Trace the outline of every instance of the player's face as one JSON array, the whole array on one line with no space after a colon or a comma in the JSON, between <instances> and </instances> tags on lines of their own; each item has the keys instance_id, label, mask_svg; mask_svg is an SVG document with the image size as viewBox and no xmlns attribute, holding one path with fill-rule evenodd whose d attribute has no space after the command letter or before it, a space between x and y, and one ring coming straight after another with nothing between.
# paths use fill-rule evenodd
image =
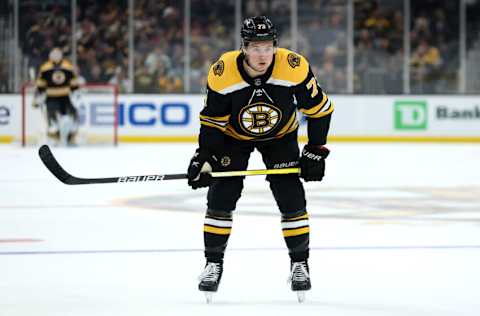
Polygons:
<instances>
[{"instance_id":1,"label":"player's face","mask_svg":"<svg viewBox=\"0 0 480 316\"><path fill-rule=\"evenodd\" d=\"M260 42L252 42L245 48L245 52L248 60L249 65L255 70L259 72L263 72L267 70L267 69L271 64L273 60L273 56L275 52L275 48L272 41L262 41Z\"/></svg>"}]
</instances>

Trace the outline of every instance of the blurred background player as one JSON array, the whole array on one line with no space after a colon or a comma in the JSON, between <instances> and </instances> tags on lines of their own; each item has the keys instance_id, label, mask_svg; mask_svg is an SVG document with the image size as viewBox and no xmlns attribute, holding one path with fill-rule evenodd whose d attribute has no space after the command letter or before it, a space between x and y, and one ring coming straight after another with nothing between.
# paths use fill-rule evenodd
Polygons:
<instances>
[{"instance_id":1,"label":"blurred background player","mask_svg":"<svg viewBox=\"0 0 480 316\"><path fill-rule=\"evenodd\" d=\"M78 114L77 110L72 104L72 100L78 99L78 82L73 66L68 60L64 59L62 51L58 48L55 48L50 52L48 61L41 65L36 83L35 101L34 106L38 107L46 105L47 131L47 136L50 143L66 145L74 145L74 139L78 129Z\"/></svg>"},{"instance_id":2,"label":"blurred background player","mask_svg":"<svg viewBox=\"0 0 480 316\"><path fill-rule=\"evenodd\" d=\"M247 170L249 156L256 148L261 154L267 169L301 166L301 178L307 181L321 181L324 175L325 163L329 150L324 146L329 128L333 104L320 87L306 59L294 52L283 48L277 48L277 33L271 21L263 15L245 19L241 31L242 45L241 50L227 52L211 67L208 76L206 104L200 114L201 127L199 137L199 146L188 167L189 184L193 189L209 186L204 231L206 266L200 278L199 290L205 291L208 301L217 289L223 272L223 259L232 225L232 215L242 191L244 177L212 178L205 171ZM266 178L282 215L281 220L283 235L291 258L290 271L291 289L297 292L300 302L304 299L304 291L311 289L308 261L309 255L309 227L304 188L298 174L270 175ZM298 130L297 109L306 115L308 123L308 142L300 156L297 134Z\"/></svg>"}]
</instances>

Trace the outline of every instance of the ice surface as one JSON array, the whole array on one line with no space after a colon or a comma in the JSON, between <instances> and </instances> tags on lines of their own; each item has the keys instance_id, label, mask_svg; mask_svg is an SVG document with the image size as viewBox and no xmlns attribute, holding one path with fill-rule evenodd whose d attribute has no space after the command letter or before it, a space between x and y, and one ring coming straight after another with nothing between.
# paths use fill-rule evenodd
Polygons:
<instances>
[{"instance_id":1,"label":"ice surface","mask_svg":"<svg viewBox=\"0 0 480 316\"><path fill-rule=\"evenodd\" d=\"M327 176L322 183L306 183L308 209L311 215L311 270L313 289L307 293L305 304L299 304L286 283L289 264L275 203L263 176L247 177L244 192L234 216L234 226L226 256L224 276L218 293L213 296L213 304L206 305L204 296L197 289L197 279L204 265L202 231L206 190L189 190L184 180L146 183L67 186L55 179L41 163L34 148L21 149L12 145L0 145L0 316L49 315L229 315L480 315L480 177L480 144L359 144L333 143L327 165ZM78 177L99 177L184 172L194 148L193 144L154 144L96 148L53 148L53 152L67 171ZM264 168L256 152L251 160L250 169Z\"/></svg>"}]
</instances>

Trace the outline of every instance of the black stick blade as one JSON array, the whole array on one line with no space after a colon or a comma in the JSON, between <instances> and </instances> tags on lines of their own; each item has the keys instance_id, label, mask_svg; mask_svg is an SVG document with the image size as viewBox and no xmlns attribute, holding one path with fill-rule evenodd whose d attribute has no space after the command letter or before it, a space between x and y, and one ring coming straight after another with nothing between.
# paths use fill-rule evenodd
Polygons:
<instances>
[{"instance_id":1,"label":"black stick blade","mask_svg":"<svg viewBox=\"0 0 480 316\"><path fill-rule=\"evenodd\" d=\"M48 145L42 145L39 149L39 154L40 158L48 170L59 180L63 183L69 185L91 184L106 183L110 183L121 182L122 177L100 178L79 178L72 175L65 171L55 158Z\"/></svg>"},{"instance_id":2,"label":"black stick blade","mask_svg":"<svg viewBox=\"0 0 480 316\"><path fill-rule=\"evenodd\" d=\"M93 184L112 183L121 183L142 182L146 182L170 180L187 179L187 174L142 175L116 177L98 178L79 178L72 175L65 171L55 158L48 145L42 145L39 149L39 156L46 167L55 177L63 183L69 185Z\"/></svg>"},{"instance_id":3,"label":"black stick blade","mask_svg":"<svg viewBox=\"0 0 480 316\"><path fill-rule=\"evenodd\" d=\"M73 177L67 172L63 169L53 155L48 145L42 145L39 149L39 156L42 161L48 170L58 179L62 182L66 184L74 184L71 181Z\"/></svg>"}]
</instances>

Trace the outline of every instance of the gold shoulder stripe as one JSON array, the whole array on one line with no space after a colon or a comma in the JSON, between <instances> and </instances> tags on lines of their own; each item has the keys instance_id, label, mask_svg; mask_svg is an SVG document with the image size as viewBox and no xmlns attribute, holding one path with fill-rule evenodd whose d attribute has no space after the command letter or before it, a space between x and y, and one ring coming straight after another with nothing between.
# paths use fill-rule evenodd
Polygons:
<instances>
[{"instance_id":1,"label":"gold shoulder stripe","mask_svg":"<svg viewBox=\"0 0 480 316\"><path fill-rule=\"evenodd\" d=\"M242 87L243 80L238 70L237 65L237 58L240 54L240 51L231 51L222 55L218 61L211 66L208 75L208 79L207 79L209 88L216 92L224 94L229 92L229 88L236 86Z\"/></svg>"},{"instance_id":2,"label":"gold shoulder stripe","mask_svg":"<svg viewBox=\"0 0 480 316\"><path fill-rule=\"evenodd\" d=\"M61 67L65 69L73 71L73 66L70 61L67 60L63 60L61 64Z\"/></svg>"},{"instance_id":3,"label":"gold shoulder stripe","mask_svg":"<svg viewBox=\"0 0 480 316\"><path fill-rule=\"evenodd\" d=\"M45 62L45 63L41 65L39 72L41 73L53 68L53 63L49 61Z\"/></svg>"},{"instance_id":4,"label":"gold shoulder stripe","mask_svg":"<svg viewBox=\"0 0 480 316\"><path fill-rule=\"evenodd\" d=\"M299 84L304 81L307 77L309 68L308 61L302 56L284 48L278 48L275 57L275 65L272 74L272 78L279 81L286 82L290 83L291 85L295 85Z\"/></svg>"}]
</instances>

